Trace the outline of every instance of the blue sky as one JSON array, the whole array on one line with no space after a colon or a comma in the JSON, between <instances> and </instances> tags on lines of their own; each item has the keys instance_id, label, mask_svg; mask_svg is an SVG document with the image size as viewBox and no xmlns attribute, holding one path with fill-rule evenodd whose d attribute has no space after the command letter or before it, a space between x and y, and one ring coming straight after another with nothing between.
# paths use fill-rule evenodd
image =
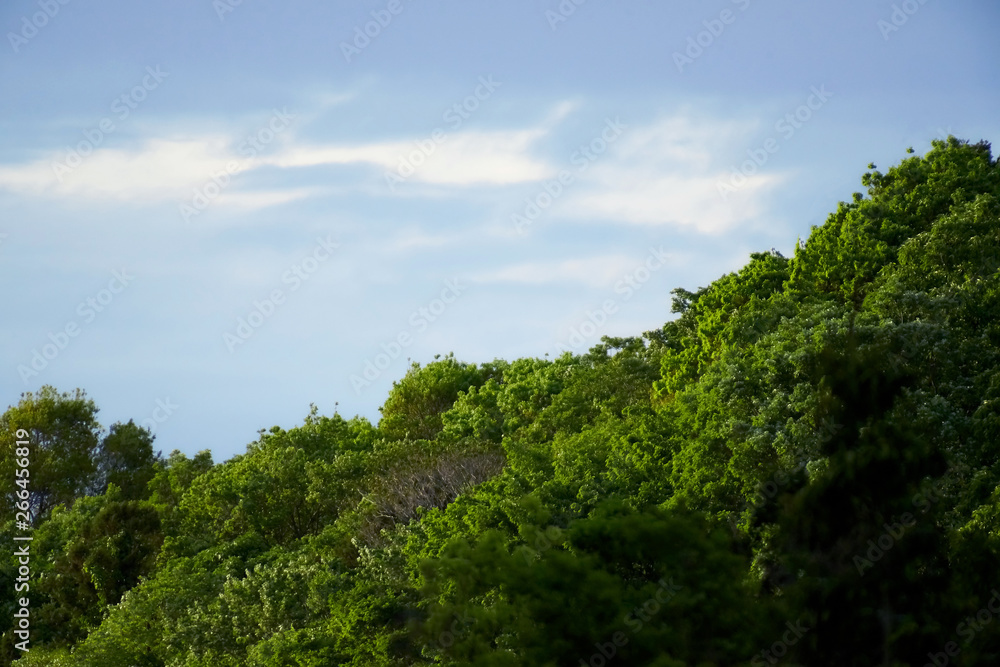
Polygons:
<instances>
[{"instance_id":1,"label":"blue sky","mask_svg":"<svg viewBox=\"0 0 1000 667\"><path fill-rule=\"evenodd\" d=\"M0 9L0 275L5 286L0 388L7 405L45 384L86 390L101 409L102 424L133 418L156 428L157 448L192 453L208 447L218 461L241 452L261 428L295 426L315 403L321 412L378 418L378 407L412 360L424 363L449 352L470 363L585 350L603 335L636 335L670 320L670 289L701 287L770 247L786 253L855 190L869 161L884 169L948 133L974 141L1000 137L999 6L991 0L622 2L527 0L495 2L192 0L159 3L11 0Z\"/></svg>"}]
</instances>

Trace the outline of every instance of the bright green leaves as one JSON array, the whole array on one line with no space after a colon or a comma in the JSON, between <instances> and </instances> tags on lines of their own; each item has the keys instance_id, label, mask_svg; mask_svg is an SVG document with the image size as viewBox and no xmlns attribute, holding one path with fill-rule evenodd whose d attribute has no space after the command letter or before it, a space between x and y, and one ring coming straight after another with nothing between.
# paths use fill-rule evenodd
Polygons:
<instances>
[{"instance_id":1,"label":"bright green leaves","mask_svg":"<svg viewBox=\"0 0 1000 667\"><path fill-rule=\"evenodd\" d=\"M951 138L947 141L933 141L934 148L925 156L908 158L885 174L873 170L862 178L871 198L840 205L823 226L815 229L805 246L797 250L788 290L797 295L829 295L859 307L867 294L870 284L884 267L895 262L900 246L908 239L928 230L940 216L947 214L951 208L972 201L981 194L1000 196L1000 170L991 159L988 144L970 145Z\"/></svg>"},{"instance_id":2,"label":"bright green leaves","mask_svg":"<svg viewBox=\"0 0 1000 667\"><path fill-rule=\"evenodd\" d=\"M259 535L270 545L283 544L317 532L336 519L366 471L361 448L367 446L368 429L362 424L348 422L338 417L312 419L301 427L287 431L273 429L249 447L247 452L215 467L193 480L178 506L181 533L191 536L202 536L199 548L248 533Z\"/></svg>"},{"instance_id":3,"label":"bright green leaves","mask_svg":"<svg viewBox=\"0 0 1000 667\"><path fill-rule=\"evenodd\" d=\"M395 383L381 409L382 415L379 425L379 432L388 439L432 439L442 428L441 415L453 405L461 392L467 391L470 387L479 386L499 372L495 365L484 365L480 367L470 364L461 364L451 355L422 367L414 362L404 378Z\"/></svg>"},{"instance_id":4,"label":"bright green leaves","mask_svg":"<svg viewBox=\"0 0 1000 667\"><path fill-rule=\"evenodd\" d=\"M661 380L654 385L657 395L667 398L693 381L728 350L754 342L776 322L782 311L769 303L774 295L779 294L789 275L789 261L775 251L767 253L752 253L750 262L738 272L727 275L695 293L676 289L674 311L683 313L679 319L664 326L667 348L661 363Z\"/></svg>"}]
</instances>

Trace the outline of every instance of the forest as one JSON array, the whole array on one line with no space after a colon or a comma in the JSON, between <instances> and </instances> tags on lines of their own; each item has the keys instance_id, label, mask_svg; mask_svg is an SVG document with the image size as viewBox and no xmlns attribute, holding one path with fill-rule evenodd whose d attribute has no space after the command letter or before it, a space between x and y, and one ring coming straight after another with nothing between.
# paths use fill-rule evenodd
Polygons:
<instances>
[{"instance_id":1,"label":"forest","mask_svg":"<svg viewBox=\"0 0 1000 667\"><path fill-rule=\"evenodd\" d=\"M0 417L0 485L4 505L0 570L0 664L21 667L286 667L444 665L556 667L753 665L924 666L1000 664L1000 387L1000 166L988 143L947 138L921 156L913 151L884 172L869 164L856 191L786 257L774 250L753 253L744 267L704 287L672 290L673 315L661 328L625 338L606 337L584 354L467 364L450 353L411 367L390 389L378 422L310 411L299 426L263 428L244 453L217 464L210 452L162 454L149 431L133 422L101 426L96 403L82 389L27 392ZM18 440L30 442L30 482L18 484ZM30 580L18 594L18 549L30 544ZM30 612L30 644L17 648L21 608ZM18 510L30 515L30 543L19 541Z\"/></svg>"}]
</instances>

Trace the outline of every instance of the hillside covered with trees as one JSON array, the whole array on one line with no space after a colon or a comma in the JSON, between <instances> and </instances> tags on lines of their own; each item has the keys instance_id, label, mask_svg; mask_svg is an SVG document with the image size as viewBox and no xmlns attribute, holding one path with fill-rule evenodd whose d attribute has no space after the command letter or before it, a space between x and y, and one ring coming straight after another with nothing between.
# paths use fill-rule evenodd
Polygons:
<instances>
[{"instance_id":1,"label":"hillside covered with trees","mask_svg":"<svg viewBox=\"0 0 1000 667\"><path fill-rule=\"evenodd\" d=\"M583 355L468 364L449 355L409 369L386 398L379 423L311 412L297 428L263 430L242 456L214 464L210 453L158 455L150 433L131 422L102 429L94 402L81 391L26 394L0 418L4 552L16 550L15 430L26 429L33 447L30 506L33 519L30 652L20 654L14 630L16 559L5 556L0 571L0 662L21 667L285 667L441 665L509 666L898 665L1000 665L1000 183L1000 166L987 145L947 139L885 171L870 165L857 192L785 257L773 251L755 253L743 268L695 291L674 289L674 320L634 338L607 338Z\"/></svg>"}]
</instances>

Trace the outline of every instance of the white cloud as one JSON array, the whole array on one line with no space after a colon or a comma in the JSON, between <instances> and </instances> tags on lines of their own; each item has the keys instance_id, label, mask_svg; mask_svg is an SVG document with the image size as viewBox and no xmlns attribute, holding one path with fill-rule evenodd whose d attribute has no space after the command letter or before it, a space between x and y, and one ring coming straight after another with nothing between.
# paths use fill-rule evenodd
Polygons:
<instances>
[{"instance_id":1,"label":"white cloud","mask_svg":"<svg viewBox=\"0 0 1000 667\"><path fill-rule=\"evenodd\" d=\"M533 144L550 130L546 128L500 131L471 131L446 133L441 144L433 141L430 134L409 140L320 145L297 144L289 138L283 138L283 145L269 155L248 159L232 150L239 138L215 135L185 139L154 138L135 148L97 148L75 167L56 169L56 163L66 164L66 154L21 165L0 167L0 187L29 195L152 202L190 198L193 189L206 185L212 174L225 170L227 164L236 160L241 174L267 165L285 169L330 165L371 165L392 173L404 160L417 165L409 180L440 186L501 185L538 180L552 176L553 168L532 154ZM219 204L262 205L297 199L310 194L300 188L283 196L274 192L236 193L233 185L217 200ZM563 104L547 122L554 122L570 110Z\"/></svg>"},{"instance_id":2,"label":"white cloud","mask_svg":"<svg viewBox=\"0 0 1000 667\"><path fill-rule=\"evenodd\" d=\"M226 191L213 201L213 205L228 206L246 209L257 209L296 201L314 196L326 192L320 188L296 188L284 190Z\"/></svg>"},{"instance_id":3,"label":"white cloud","mask_svg":"<svg viewBox=\"0 0 1000 667\"><path fill-rule=\"evenodd\" d=\"M56 162L65 164L65 156L55 156L50 160L41 160L22 166L0 168L0 185L31 194L128 200L158 200L172 197L208 179L212 171L222 168L232 156L227 154L225 138L216 136L193 140L152 139L136 150L113 148L96 149L77 166L57 175Z\"/></svg>"},{"instance_id":4,"label":"white cloud","mask_svg":"<svg viewBox=\"0 0 1000 667\"><path fill-rule=\"evenodd\" d=\"M404 162L414 167L413 172L406 180L420 181L438 185L464 186L478 184L502 185L543 179L552 175L553 168L530 155L532 145L544 134L544 130L531 129L527 130L480 132L470 131L445 134L442 143L433 142L430 135L407 141L377 142L353 145L300 146L292 147L267 159L267 163L284 168L309 167L325 165L366 163L394 173Z\"/></svg>"},{"instance_id":5,"label":"white cloud","mask_svg":"<svg viewBox=\"0 0 1000 667\"><path fill-rule=\"evenodd\" d=\"M455 234L447 235L433 235L414 230L397 233L387 245L387 249L393 252L400 252L405 253L413 250L425 248L436 248L451 244L457 240Z\"/></svg>"},{"instance_id":6,"label":"white cloud","mask_svg":"<svg viewBox=\"0 0 1000 667\"><path fill-rule=\"evenodd\" d=\"M723 200L718 190L718 182L728 182L728 174L724 172L703 175L651 174L643 170L615 165L597 169L592 177L596 184L586 192L571 199L566 209L568 215L576 217L597 218L640 225L676 225L693 227L703 233L719 233L732 228L739 223L760 215L762 208L760 195L783 180L779 176L751 176L740 189Z\"/></svg>"},{"instance_id":7,"label":"white cloud","mask_svg":"<svg viewBox=\"0 0 1000 667\"><path fill-rule=\"evenodd\" d=\"M234 160L240 165L240 172L212 205L253 209L296 201L334 190L336 182L325 189L278 185L265 180L251 188L240 177L265 165L278 172L328 165L352 165L366 168L363 190L374 196L388 195L382 174L395 173L403 161L415 165L406 185L423 184L404 193L421 197L463 195L462 189L477 186L480 199L487 194L482 188L524 183L540 184L570 166L568 158L557 164L540 155L537 147L577 106L577 102L560 102L536 127L510 130L473 130L446 132L440 144L433 141L430 133L412 139L348 144L307 144L287 135L267 154L250 160L237 154L234 147L241 138L216 134L197 137L151 139L135 148L102 147L83 159L83 163L59 179L53 167L56 158L0 168L0 187L30 195L148 202L185 201ZM718 187L730 182L731 168L745 159L745 147L752 145L757 122L712 119L687 109L648 124L628 127L565 191L546 214L574 220L653 226L683 226L705 233L719 234L763 213L765 195L787 177L769 167L749 176L739 188L723 197ZM372 167L382 172L373 178Z\"/></svg>"},{"instance_id":8,"label":"white cloud","mask_svg":"<svg viewBox=\"0 0 1000 667\"><path fill-rule=\"evenodd\" d=\"M559 211L564 216L580 219L599 219L638 225L676 225L692 227L704 233L719 233L762 213L762 195L785 179L782 174L759 174L751 176L734 192L723 198L719 190L719 183L729 183L731 167L724 162L727 156L734 154L733 145L750 146L754 123L696 119L690 111L649 125L626 129L621 138L580 177L581 182L570 187Z\"/></svg>"}]
</instances>

